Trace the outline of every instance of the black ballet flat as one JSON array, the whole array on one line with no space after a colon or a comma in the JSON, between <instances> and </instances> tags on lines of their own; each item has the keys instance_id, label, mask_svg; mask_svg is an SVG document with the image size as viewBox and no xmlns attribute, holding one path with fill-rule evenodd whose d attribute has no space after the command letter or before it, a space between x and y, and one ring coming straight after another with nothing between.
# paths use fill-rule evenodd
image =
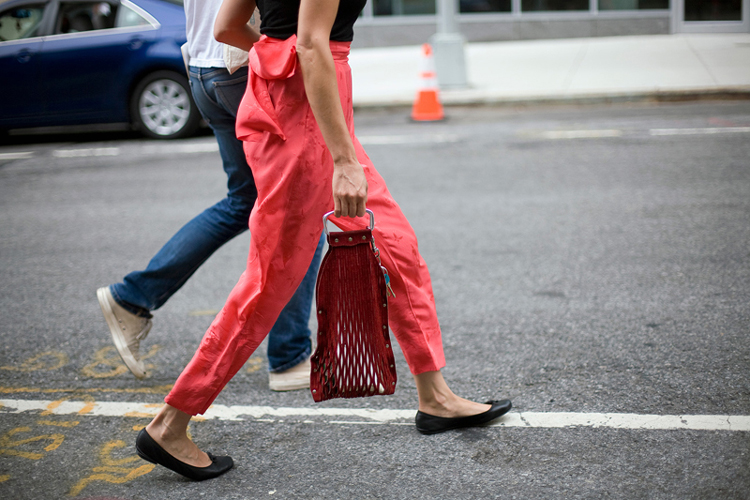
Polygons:
<instances>
[{"instance_id":1,"label":"black ballet flat","mask_svg":"<svg viewBox=\"0 0 750 500\"><path fill-rule=\"evenodd\" d=\"M137 437L136 444L136 450L138 455L145 460L165 467L194 481L200 481L210 479L218 476L230 470L233 466L233 461L231 457L227 456L216 457L209 453L207 454L212 461L211 466L203 467L194 467L175 458L167 452L149 435L145 429L142 429Z\"/></svg>"},{"instance_id":2,"label":"black ballet flat","mask_svg":"<svg viewBox=\"0 0 750 500\"><path fill-rule=\"evenodd\" d=\"M485 412L473 416L449 418L434 416L418 411L415 418L416 426L417 430L423 434L434 434L456 429L479 426L487 423L505 414L511 409L512 405L511 401L506 399L499 401L489 401L484 404L491 404L491 408Z\"/></svg>"}]
</instances>

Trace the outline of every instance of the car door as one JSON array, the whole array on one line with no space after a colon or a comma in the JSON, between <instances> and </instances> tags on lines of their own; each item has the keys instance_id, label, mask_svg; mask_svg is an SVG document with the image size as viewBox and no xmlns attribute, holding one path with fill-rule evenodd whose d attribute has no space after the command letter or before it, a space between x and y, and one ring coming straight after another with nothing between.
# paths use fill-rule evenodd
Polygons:
<instances>
[{"instance_id":1,"label":"car door","mask_svg":"<svg viewBox=\"0 0 750 500\"><path fill-rule=\"evenodd\" d=\"M44 43L45 13L49 14L48 3L37 0L24 2L11 2L5 5L0 5L0 79L2 91L0 93L0 127L7 129L33 125L35 120L44 113L45 103L40 93L39 83L40 63L39 56Z\"/></svg>"},{"instance_id":2,"label":"car door","mask_svg":"<svg viewBox=\"0 0 750 500\"><path fill-rule=\"evenodd\" d=\"M122 95L122 87L133 78L125 72L133 68L133 60L144 57L149 46L154 43L159 25L153 18L128 1L57 0L54 34L47 38L39 56L42 64L42 92L46 95L47 111L51 118L59 123L128 122L127 105L116 101L115 95Z\"/></svg>"}]
</instances>

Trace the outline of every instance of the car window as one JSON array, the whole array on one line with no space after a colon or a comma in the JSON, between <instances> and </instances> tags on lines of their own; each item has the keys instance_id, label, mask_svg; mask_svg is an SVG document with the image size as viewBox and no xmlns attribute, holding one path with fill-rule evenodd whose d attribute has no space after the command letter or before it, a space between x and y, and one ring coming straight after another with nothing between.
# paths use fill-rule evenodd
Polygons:
<instances>
[{"instance_id":1,"label":"car window","mask_svg":"<svg viewBox=\"0 0 750 500\"><path fill-rule=\"evenodd\" d=\"M152 24L147 19L127 5L121 4L116 23L116 27L120 28L121 27L146 26Z\"/></svg>"},{"instance_id":2,"label":"car window","mask_svg":"<svg viewBox=\"0 0 750 500\"><path fill-rule=\"evenodd\" d=\"M59 34L74 33L111 28L115 28L115 23L117 6L106 2L98 1L100 2L61 2L58 14L58 18L55 32Z\"/></svg>"},{"instance_id":3,"label":"car window","mask_svg":"<svg viewBox=\"0 0 750 500\"><path fill-rule=\"evenodd\" d=\"M33 37L37 36L37 30L41 24L45 7L43 3L36 5L29 5L21 7L16 7L0 13L0 41L7 41Z\"/></svg>"}]
</instances>

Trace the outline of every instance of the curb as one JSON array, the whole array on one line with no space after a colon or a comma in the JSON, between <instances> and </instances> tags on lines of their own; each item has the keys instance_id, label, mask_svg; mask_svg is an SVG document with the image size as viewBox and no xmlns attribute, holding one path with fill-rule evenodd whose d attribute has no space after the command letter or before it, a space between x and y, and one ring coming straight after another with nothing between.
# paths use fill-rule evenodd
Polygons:
<instances>
[{"instance_id":1,"label":"curb","mask_svg":"<svg viewBox=\"0 0 750 500\"><path fill-rule=\"evenodd\" d=\"M739 86L741 87L711 88L680 90L653 90L638 92L609 92L573 95L519 96L519 97L483 95L461 95L455 92L469 93L472 91L442 91L441 100L443 105L452 107L465 106L494 106L499 107L565 105L587 105L633 103L669 103L707 101L727 101L750 100L750 86ZM353 103L355 109L400 108L412 106L412 101L401 99L392 99L376 101L362 101Z\"/></svg>"}]
</instances>

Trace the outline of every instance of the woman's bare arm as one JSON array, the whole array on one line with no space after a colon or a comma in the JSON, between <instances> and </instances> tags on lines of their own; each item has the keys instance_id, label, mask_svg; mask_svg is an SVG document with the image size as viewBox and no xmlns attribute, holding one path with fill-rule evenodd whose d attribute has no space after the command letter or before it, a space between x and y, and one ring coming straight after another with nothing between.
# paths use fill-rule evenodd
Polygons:
<instances>
[{"instance_id":1,"label":"woman's bare arm","mask_svg":"<svg viewBox=\"0 0 750 500\"><path fill-rule=\"evenodd\" d=\"M338 91L335 65L330 49L329 40L332 27L338 10L339 0L301 0L296 47L302 72L306 93L312 110L334 162L333 185L334 210L336 217L352 217L364 215L368 188L362 165L358 161L353 143L348 131Z\"/></svg>"},{"instance_id":2,"label":"woman's bare arm","mask_svg":"<svg viewBox=\"0 0 750 500\"><path fill-rule=\"evenodd\" d=\"M224 0L220 8L214 27L214 36L217 41L249 51L254 43L260 38L259 33L249 26L248 22L252 16L256 6L255 0Z\"/></svg>"}]
</instances>

